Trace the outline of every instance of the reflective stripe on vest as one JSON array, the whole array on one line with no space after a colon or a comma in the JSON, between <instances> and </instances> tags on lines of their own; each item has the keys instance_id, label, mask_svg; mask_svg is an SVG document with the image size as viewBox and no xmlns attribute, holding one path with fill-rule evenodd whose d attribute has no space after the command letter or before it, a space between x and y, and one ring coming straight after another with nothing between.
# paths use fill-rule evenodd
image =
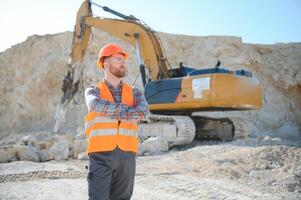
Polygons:
<instances>
[{"instance_id":1,"label":"reflective stripe on vest","mask_svg":"<svg viewBox=\"0 0 301 200\"><path fill-rule=\"evenodd\" d=\"M138 152L138 141L137 132L138 130L136 120L128 121L122 120L120 121L107 117L102 113L93 111L85 116L85 126L86 134L89 138L89 141L87 151L88 153L102 151L109 151L114 150L117 146L121 149L125 151L132 151L136 153ZM131 86L123 82L122 88L121 101L122 104L126 104L133 107L134 103L133 91ZM110 91L106 85L104 81L103 81L97 85L99 89L101 98L105 99L111 102L115 102Z\"/></svg>"},{"instance_id":2,"label":"reflective stripe on vest","mask_svg":"<svg viewBox=\"0 0 301 200\"><path fill-rule=\"evenodd\" d=\"M116 129L94 129L96 130L92 130L90 134L90 137L105 135L115 135L116 133Z\"/></svg>"},{"instance_id":3,"label":"reflective stripe on vest","mask_svg":"<svg viewBox=\"0 0 301 200\"><path fill-rule=\"evenodd\" d=\"M115 133L113 134L116 134L116 128L118 127L118 121L111 119L107 117L105 117L96 112L90 112L86 117L85 122L85 126L86 134L89 138L92 129L96 129L94 128L98 125L97 124L107 123L105 124L110 124L114 123L111 128L115 130ZM115 123L116 123L117 123L116 126ZM108 127L107 129L109 129Z\"/></svg>"}]
</instances>

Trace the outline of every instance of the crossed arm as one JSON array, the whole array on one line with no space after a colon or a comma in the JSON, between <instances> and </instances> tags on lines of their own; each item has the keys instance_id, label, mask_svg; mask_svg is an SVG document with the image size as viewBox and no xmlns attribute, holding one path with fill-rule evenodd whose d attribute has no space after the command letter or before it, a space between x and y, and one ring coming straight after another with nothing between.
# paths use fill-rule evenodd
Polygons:
<instances>
[{"instance_id":1,"label":"crossed arm","mask_svg":"<svg viewBox=\"0 0 301 200\"><path fill-rule=\"evenodd\" d=\"M112 102L100 98L99 89L95 86L89 86L85 91L85 97L87 106L89 110L90 111L94 111L103 113L104 115L113 119L124 120L138 120L145 119L149 113L148 103L147 102L144 96L141 91L137 88L135 87L133 88L134 102L134 107L130 107L130 106L124 104Z\"/></svg>"}]
</instances>

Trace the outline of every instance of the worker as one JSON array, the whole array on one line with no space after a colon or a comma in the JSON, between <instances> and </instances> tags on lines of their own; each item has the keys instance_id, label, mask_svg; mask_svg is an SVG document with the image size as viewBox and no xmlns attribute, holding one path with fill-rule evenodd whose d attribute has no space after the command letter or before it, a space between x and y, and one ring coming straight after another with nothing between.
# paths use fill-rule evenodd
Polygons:
<instances>
[{"instance_id":1,"label":"worker","mask_svg":"<svg viewBox=\"0 0 301 200\"><path fill-rule=\"evenodd\" d=\"M149 113L148 104L143 93L138 88L130 85L121 79L126 76L127 68L126 63L129 55L122 47L116 44L106 44L100 51L97 63L98 67L104 72L104 79L96 85L89 86L85 91L85 98L89 113L85 117L86 134L89 138L87 150L88 156L88 173L87 177L88 185L88 194L90 200L109 200L130 199L133 192L136 162L136 158L138 151L137 122L142 119L145 119Z\"/></svg>"}]
</instances>

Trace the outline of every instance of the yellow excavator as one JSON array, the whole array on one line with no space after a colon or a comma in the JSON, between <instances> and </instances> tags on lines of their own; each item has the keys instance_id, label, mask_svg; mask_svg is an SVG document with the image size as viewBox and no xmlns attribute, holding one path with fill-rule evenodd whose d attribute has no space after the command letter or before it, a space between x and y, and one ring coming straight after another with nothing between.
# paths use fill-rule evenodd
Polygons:
<instances>
[{"instance_id":1,"label":"yellow excavator","mask_svg":"<svg viewBox=\"0 0 301 200\"><path fill-rule=\"evenodd\" d=\"M131 15L128 16L111 9L88 0L85 0L82 4L78 11L74 33L70 58L68 65L68 71L63 83L63 94L59 108L66 108L69 103L78 91L81 80L80 76L82 69L82 64L91 34L92 28L97 28L131 44L136 50L139 64L139 68L146 98L150 106L151 115L148 120L139 124L139 137L143 139L152 136L159 136L165 138L168 142L169 146L181 145L190 143L195 138L216 138L224 140L228 140L247 137L247 130L243 119L237 118L214 118L203 116L192 116L192 112L211 111L252 110L262 108L262 95L260 86L258 81L253 77L251 72L243 69L234 71L220 67L220 62L215 67L206 69L196 69L185 66L181 63L177 68L171 67L166 57L158 36L154 30L137 18ZM91 5L102 8L105 11L119 17L121 19L93 17Z\"/></svg>"}]
</instances>

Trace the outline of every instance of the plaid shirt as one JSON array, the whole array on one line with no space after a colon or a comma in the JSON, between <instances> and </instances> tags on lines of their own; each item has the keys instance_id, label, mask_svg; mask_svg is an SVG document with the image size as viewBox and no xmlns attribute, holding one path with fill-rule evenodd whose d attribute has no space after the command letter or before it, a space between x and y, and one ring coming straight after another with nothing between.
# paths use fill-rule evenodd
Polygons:
<instances>
[{"instance_id":1,"label":"plaid shirt","mask_svg":"<svg viewBox=\"0 0 301 200\"><path fill-rule=\"evenodd\" d=\"M85 91L85 98L87 106L89 111L94 111L103 113L106 116L114 119L125 120L136 120L145 119L149 113L148 104L142 92L138 88L134 87L133 88L134 104L134 108L129 106L121 103L122 86L123 82L121 81L116 88L111 84L105 80L105 82L109 89L113 97L115 102L111 102L100 98L100 92L97 86L89 86Z\"/></svg>"}]
</instances>

